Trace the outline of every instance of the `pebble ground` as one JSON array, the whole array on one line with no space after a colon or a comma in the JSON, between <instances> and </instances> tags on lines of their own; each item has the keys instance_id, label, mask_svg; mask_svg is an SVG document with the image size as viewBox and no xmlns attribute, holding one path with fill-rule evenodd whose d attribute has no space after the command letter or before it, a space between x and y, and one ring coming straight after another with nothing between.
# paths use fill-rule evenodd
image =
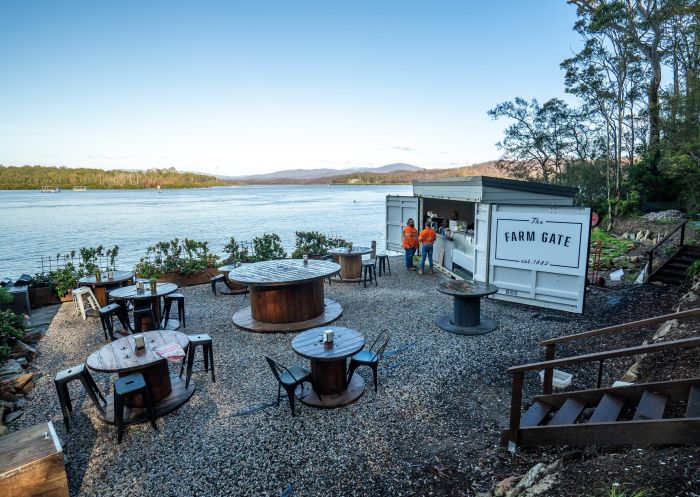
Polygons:
<instances>
[{"instance_id":1,"label":"pebble ground","mask_svg":"<svg viewBox=\"0 0 700 497\"><path fill-rule=\"evenodd\" d=\"M12 430L52 420L64 445L71 496L279 496L291 483L296 497L349 496L470 495L489 487L493 476L485 462L498 444L501 427L506 424L510 399L510 378L504 371L511 365L539 360L543 354L537 343L544 338L581 331L599 323L620 322L627 316L622 311L600 314L611 294L604 292L592 296L585 315L580 316L490 300L482 302L482 312L501 324L495 332L475 338L444 333L433 323L437 316L451 312L452 300L434 289L443 275L421 276L401 268L401 258L392 258L393 275L379 278L379 287L335 283L326 287L327 296L341 302L345 312L336 324L360 330L369 341L383 328L392 333L388 354L380 365L378 394L371 387L371 370L359 370L369 388L355 404L336 410L319 410L300 405L293 419L285 400L275 407L277 385L262 355L270 355L283 364L305 363L291 349L292 334L263 335L238 331L231 322L232 313L248 303L242 296L213 295L208 285L185 288L187 323L186 333L206 332L215 339L216 384L204 372L193 375L198 389L188 403L158 421L158 432L146 424L128 427L122 444L116 444L116 428L100 421L93 406L78 386L71 387L76 412L70 433L65 432L52 379L57 371L81 362L105 342L98 320L76 317L70 305L63 305L39 346L40 355L32 366L40 374L28 408ZM644 297L625 295L615 301L618 308L628 300L643 313L653 315L653 309L644 307ZM99 387L109 391L111 376L95 374ZM531 392L537 388L536 378L530 378ZM449 484L444 478L446 466L450 468Z\"/></svg>"}]
</instances>

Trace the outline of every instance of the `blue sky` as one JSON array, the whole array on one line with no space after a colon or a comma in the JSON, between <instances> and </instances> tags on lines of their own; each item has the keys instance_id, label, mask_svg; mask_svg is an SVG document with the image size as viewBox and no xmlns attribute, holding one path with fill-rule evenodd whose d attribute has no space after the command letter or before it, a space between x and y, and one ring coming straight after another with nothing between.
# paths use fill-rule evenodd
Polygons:
<instances>
[{"instance_id":1,"label":"blue sky","mask_svg":"<svg viewBox=\"0 0 700 497\"><path fill-rule=\"evenodd\" d=\"M499 158L495 144L507 123L489 119L485 112L502 101L519 96L542 99L564 96L563 76L558 64L581 44L572 29L576 11L563 0L525 0L434 2L376 1L140 2L135 1L101 2L10 0L0 3L0 163L123 168L167 167L233 175L293 168L372 166L402 161L426 167L451 167Z\"/></svg>"}]
</instances>

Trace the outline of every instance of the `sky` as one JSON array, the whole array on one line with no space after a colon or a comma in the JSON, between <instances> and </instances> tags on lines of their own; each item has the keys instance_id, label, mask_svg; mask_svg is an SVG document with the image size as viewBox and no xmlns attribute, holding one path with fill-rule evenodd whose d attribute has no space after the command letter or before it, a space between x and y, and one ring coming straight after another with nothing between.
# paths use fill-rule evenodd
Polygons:
<instances>
[{"instance_id":1,"label":"sky","mask_svg":"<svg viewBox=\"0 0 700 497\"><path fill-rule=\"evenodd\" d=\"M455 167L496 159L501 155L495 146L508 122L491 120L486 111L517 96L541 100L565 96L561 63L581 44L573 29L575 9L563 0L439 1L330 0L320 1L73 1L4 0L0 7L0 164L139 169L167 167L223 175L253 174L293 168L375 166L403 162L425 167Z\"/></svg>"}]
</instances>

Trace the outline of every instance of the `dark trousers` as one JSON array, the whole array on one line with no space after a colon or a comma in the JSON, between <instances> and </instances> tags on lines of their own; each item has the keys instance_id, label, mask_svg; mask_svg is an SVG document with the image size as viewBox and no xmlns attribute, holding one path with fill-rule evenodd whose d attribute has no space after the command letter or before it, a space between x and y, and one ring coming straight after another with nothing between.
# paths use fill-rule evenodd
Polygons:
<instances>
[{"instance_id":1,"label":"dark trousers","mask_svg":"<svg viewBox=\"0 0 700 497\"><path fill-rule=\"evenodd\" d=\"M405 251L405 260L406 268L409 269L414 266L413 265L413 257L416 251L416 248L406 248Z\"/></svg>"}]
</instances>

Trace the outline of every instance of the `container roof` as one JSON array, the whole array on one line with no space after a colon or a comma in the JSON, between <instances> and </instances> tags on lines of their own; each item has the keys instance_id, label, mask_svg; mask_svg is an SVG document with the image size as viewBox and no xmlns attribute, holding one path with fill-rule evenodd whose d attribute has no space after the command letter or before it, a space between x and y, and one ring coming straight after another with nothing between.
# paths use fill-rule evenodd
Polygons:
<instances>
[{"instance_id":1,"label":"container roof","mask_svg":"<svg viewBox=\"0 0 700 497\"><path fill-rule=\"evenodd\" d=\"M414 186L446 185L453 186L489 187L502 189L568 197L574 197L579 188L543 183L517 180L485 176L470 176L468 177L461 177L427 180L416 180L412 182Z\"/></svg>"}]
</instances>

